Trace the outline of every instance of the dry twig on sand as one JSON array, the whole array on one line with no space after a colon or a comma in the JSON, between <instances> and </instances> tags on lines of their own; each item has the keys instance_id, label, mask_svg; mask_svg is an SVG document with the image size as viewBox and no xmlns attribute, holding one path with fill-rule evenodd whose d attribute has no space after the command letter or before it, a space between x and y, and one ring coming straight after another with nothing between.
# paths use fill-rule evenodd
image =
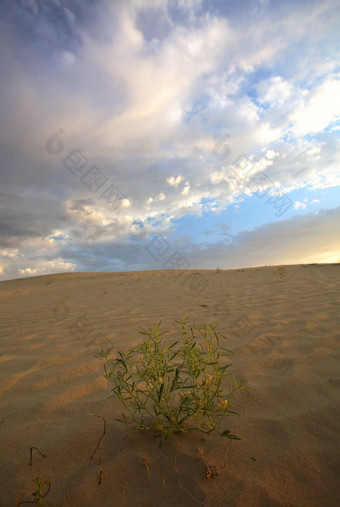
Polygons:
<instances>
[{"instance_id":1,"label":"dry twig on sand","mask_svg":"<svg viewBox=\"0 0 340 507\"><path fill-rule=\"evenodd\" d=\"M98 485L101 485L103 476L102 463L102 457L100 457L99 468L99 474Z\"/></svg>"},{"instance_id":2,"label":"dry twig on sand","mask_svg":"<svg viewBox=\"0 0 340 507\"><path fill-rule=\"evenodd\" d=\"M106 421L104 417L98 416L100 415L90 413L89 415L91 416L95 416L103 420L104 422L103 434L102 435L99 439L96 447L93 453L90 458L91 459L92 459L95 453L99 447L100 443L106 432Z\"/></svg>"},{"instance_id":3,"label":"dry twig on sand","mask_svg":"<svg viewBox=\"0 0 340 507\"><path fill-rule=\"evenodd\" d=\"M147 458L144 458L144 464L147 470L148 478L149 485L151 482L150 469L149 467L150 461L147 460Z\"/></svg>"},{"instance_id":4,"label":"dry twig on sand","mask_svg":"<svg viewBox=\"0 0 340 507\"><path fill-rule=\"evenodd\" d=\"M40 455L45 458L46 456L42 453L41 452L38 448L33 446L33 447L30 448L30 462L29 464L31 467L32 463L32 455L33 449L37 450Z\"/></svg>"}]
</instances>

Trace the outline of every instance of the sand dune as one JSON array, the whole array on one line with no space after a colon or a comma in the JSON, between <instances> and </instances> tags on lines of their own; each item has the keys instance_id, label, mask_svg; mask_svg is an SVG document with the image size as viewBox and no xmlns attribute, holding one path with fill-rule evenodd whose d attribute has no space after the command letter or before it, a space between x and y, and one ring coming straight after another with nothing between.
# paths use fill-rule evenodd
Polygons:
<instances>
[{"instance_id":1,"label":"sand dune","mask_svg":"<svg viewBox=\"0 0 340 507\"><path fill-rule=\"evenodd\" d=\"M93 507L126 506L270 506L323 507L340 505L339 489L340 463L339 456L340 412L339 393L340 265L310 265L306 266L287 266L282 274L272 267L222 271L154 271L150 272L61 274L0 282L1 319L0 324L0 436L0 506L15 506L17 501L30 500L35 487L32 481L37 476L49 479L52 485L44 505ZM197 324L218 323L220 331L229 337L227 345L235 354L232 359L235 376L243 379L250 388L241 392L233 405L241 417L228 420L228 427L243 437L242 441L223 440L217 434L204 437L198 433L174 436L160 450L153 434L135 433L113 419L120 414L120 404L108 398L110 391L103 375L103 361L94 357L96 350L109 342L122 349L137 343L142 338L138 331L163 319L163 330L170 329L169 339L174 336L173 320L185 316ZM209 479L198 449L203 449L208 460L216 465L220 475ZM93 460L89 459L102 432L103 421L88 414L94 413L106 418L106 434ZM33 465L29 467L29 450L36 445L46 458L33 451ZM98 485L100 460L103 472L102 484Z\"/></svg>"}]
</instances>

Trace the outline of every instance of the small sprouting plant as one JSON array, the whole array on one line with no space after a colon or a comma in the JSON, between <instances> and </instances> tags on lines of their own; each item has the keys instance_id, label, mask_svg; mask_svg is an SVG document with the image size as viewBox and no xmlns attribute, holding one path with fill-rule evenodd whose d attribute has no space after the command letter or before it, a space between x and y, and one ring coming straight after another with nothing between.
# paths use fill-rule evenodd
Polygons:
<instances>
[{"instance_id":1,"label":"small sprouting plant","mask_svg":"<svg viewBox=\"0 0 340 507\"><path fill-rule=\"evenodd\" d=\"M46 497L50 489L50 485L51 483L52 482L47 479L43 479L39 477L37 477L33 482L37 483L37 488L32 495L37 505L42 506L43 506L43 498ZM47 486L47 490L43 495L44 488L44 486Z\"/></svg>"},{"instance_id":2,"label":"small sprouting plant","mask_svg":"<svg viewBox=\"0 0 340 507\"><path fill-rule=\"evenodd\" d=\"M51 481L47 479L43 479L39 477L38 477L32 481L37 485L37 489L32 493L33 499L33 501L26 501L20 502L16 505L20 506L22 504L30 503L34 503L40 507L44 505L44 500L42 500L46 497L50 490ZM46 487L47 485L47 490L43 493L45 485Z\"/></svg>"},{"instance_id":3,"label":"small sprouting plant","mask_svg":"<svg viewBox=\"0 0 340 507\"><path fill-rule=\"evenodd\" d=\"M51 285L54 281L54 279L52 278L50 278L46 280L44 285L47 286Z\"/></svg>"},{"instance_id":4,"label":"small sprouting plant","mask_svg":"<svg viewBox=\"0 0 340 507\"><path fill-rule=\"evenodd\" d=\"M243 386L237 382L228 371L231 364L221 358L231 351L220 346L220 339L214 326L210 325L197 328L187 325L187 319L176 321L180 326L181 339L170 344L165 342L162 337L167 332L160 332L161 323L141 332L145 337L142 343L125 352L118 351L116 359L111 358L113 347L100 351L95 356L105 358L104 375L112 386L113 398L117 398L122 404L125 410L122 414L122 419L116 419L127 424L135 423L138 431L154 430L161 435L160 447L162 442L175 432L183 432L197 430L206 433L217 431L220 423L225 417L237 413L229 409L231 405L230 400L234 393ZM227 428L219 435L233 439L240 439ZM228 392L224 388L227 380Z\"/></svg>"},{"instance_id":5,"label":"small sprouting plant","mask_svg":"<svg viewBox=\"0 0 340 507\"><path fill-rule=\"evenodd\" d=\"M277 266L273 273L275 276L280 278L282 282L285 279L286 275L286 271L285 267L281 266Z\"/></svg>"}]
</instances>

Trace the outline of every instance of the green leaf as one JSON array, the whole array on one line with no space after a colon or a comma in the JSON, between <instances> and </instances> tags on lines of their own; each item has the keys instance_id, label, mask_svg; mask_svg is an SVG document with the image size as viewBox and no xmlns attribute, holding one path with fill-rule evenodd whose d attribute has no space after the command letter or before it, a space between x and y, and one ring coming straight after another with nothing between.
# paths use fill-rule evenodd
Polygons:
<instances>
[{"instance_id":1,"label":"green leaf","mask_svg":"<svg viewBox=\"0 0 340 507\"><path fill-rule=\"evenodd\" d=\"M241 437L238 436L231 433L231 430L225 430L220 436L232 439L241 440Z\"/></svg>"},{"instance_id":2,"label":"green leaf","mask_svg":"<svg viewBox=\"0 0 340 507\"><path fill-rule=\"evenodd\" d=\"M158 402L160 401L164 388L164 383L162 383L162 384L159 391L158 396Z\"/></svg>"},{"instance_id":3,"label":"green leaf","mask_svg":"<svg viewBox=\"0 0 340 507\"><path fill-rule=\"evenodd\" d=\"M185 419L186 420L192 415L190 414L189 414L185 416L179 421L178 422L179 427L184 421L185 423Z\"/></svg>"},{"instance_id":4,"label":"green leaf","mask_svg":"<svg viewBox=\"0 0 340 507\"><path fill-rule=\"evenodd\" d=\"M172 433L172 431L170 428L169 430L165 432L161 439L159 444L159 448L161 448L163 441L167 439Z\"/></svg>"},{"instance_id":5,"label":"green leaf","mask_svg":"<svg viewBox=\"0 0 340 507\"><path fill-rule=\"evenodd\" d=\"M171 357L170 356L170 361L172 361L179 353L179 351L175 351Z\"/></svg>"},{"instance_id":6,"label":"green leaf","mask_svg":"<svg viewBox=\"0 0 340 507\"><path fill-rule=\"evenodd\" d=\"M125 361L122 359L117 359L117 363L119 363L123 365L125 369L126 371L127 369L127 367Z\"/></svg>"}]
</instances>

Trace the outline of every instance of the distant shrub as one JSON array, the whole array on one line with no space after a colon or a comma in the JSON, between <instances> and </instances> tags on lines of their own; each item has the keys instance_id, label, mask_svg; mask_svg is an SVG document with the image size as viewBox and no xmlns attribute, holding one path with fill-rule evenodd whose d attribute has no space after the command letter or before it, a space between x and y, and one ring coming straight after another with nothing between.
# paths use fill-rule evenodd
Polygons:
<instances>
[{"instance_id":1,"label":"distant shrub","mask_svg":"<svg viewBox=\"0 0 340 507\"><path fill-rule=\"evenodd\" d=\"M125 352L118 351L116 358L111 358L113 347L100 351L95 356L105 358L104 375L112 386L113 398L117 398L125 408L120 421L128 424L135 423L138 431L156 430L161 436L160 447L162 442L175 432L184 432L196 430L206 433L217 431L218 426L226 416L237 414L230 409L231 405L230 400L234 393L243 386L235 380L229 372L230 363L221 364L221 357L230 351L220 346L220 339L214 326L210 325L197 328L187 325L187 320L178 321L181 339L170 344L166 343L162 337L166 332L160 332L160 323L145 331L140 332L146 337L142 343ZM232 439L241 439L225 428L220 435ZM223 384L227 379L229 388L227 393Z\"/></svg>"},{"instance_id":2,"label":"distant shrub","mask_svg":"<svg viewBox=\"0 0 340 507\"><path fill-rule=\"evenodd\" d=\"M282 282L286 277L286 268L282 266L277 266L273 273L275 276L280 278Z\"/></svg>"}]
</instances>

